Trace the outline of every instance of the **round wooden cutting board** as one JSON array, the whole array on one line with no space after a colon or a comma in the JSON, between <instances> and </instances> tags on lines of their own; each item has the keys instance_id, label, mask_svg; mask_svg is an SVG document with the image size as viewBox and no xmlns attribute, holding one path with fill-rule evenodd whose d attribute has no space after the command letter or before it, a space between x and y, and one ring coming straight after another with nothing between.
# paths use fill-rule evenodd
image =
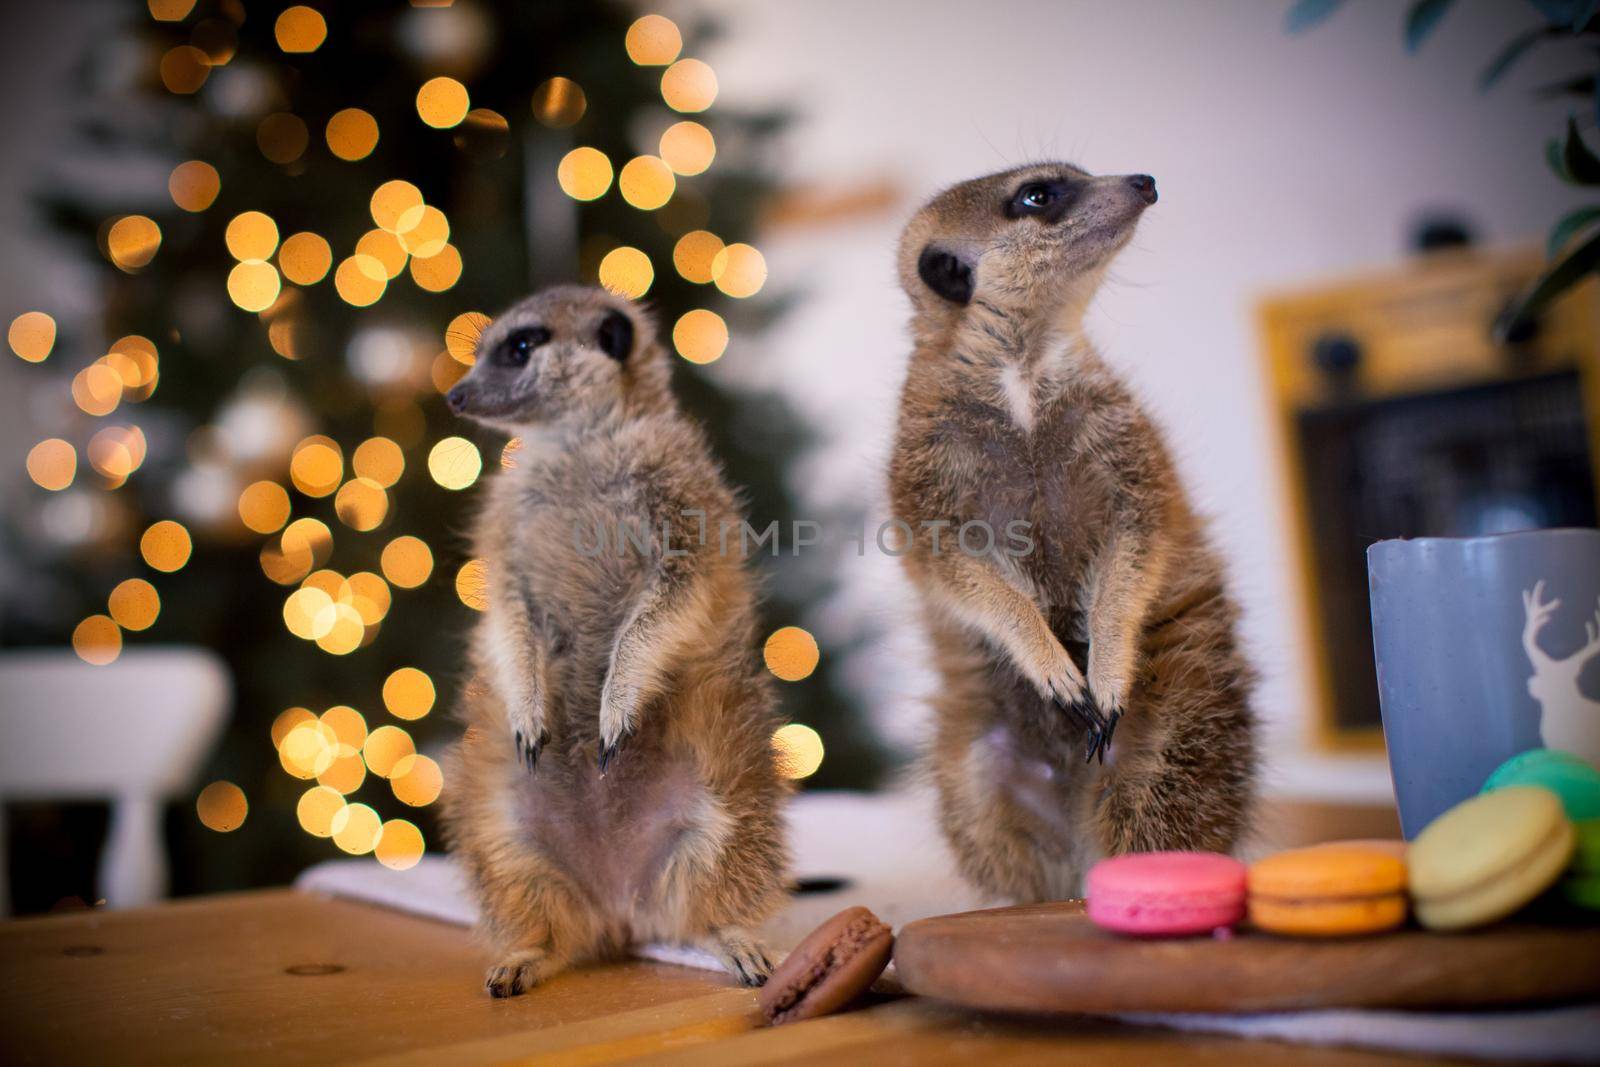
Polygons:
<instances>
[{"instance_id":1,"label":"round wooden cutting board","mask_svg":"<svg viewBox=\"0 0 1600 1067\"><path fill-rule=\"evenodd\" d=\"M971 1007L1005 1011L1110 1013L1125 1012L1245 1012L1350 1007L1424 1008L1600 1000L1600 925L1572 926L1507 923L1467 933L1439 934L1411 928L1378 936L1324 941L1282 938L1242 929L1228 938L1136 939L1105 932L1088 921L1080 901L986 910L907 923L897 938L893 956L902 983L912 992Z\"/></svg>"}]
</instances>

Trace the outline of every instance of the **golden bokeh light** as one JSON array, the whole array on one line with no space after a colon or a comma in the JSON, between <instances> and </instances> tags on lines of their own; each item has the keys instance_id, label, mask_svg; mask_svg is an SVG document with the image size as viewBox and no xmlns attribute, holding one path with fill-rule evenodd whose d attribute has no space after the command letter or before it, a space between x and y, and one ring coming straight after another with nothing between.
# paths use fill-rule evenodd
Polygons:
<instances>
[{"instance_id":1,"label":"golden bokeh light","mask_svg":"<svg viewBox=\"0 0 1600 1067\"><path fill-rule=\"evenodd\" d=\"M457 126L452 138L454 145L472 160L485 161L500 159L506 154L510 144L510 129L508 120L497 111L485 108L474 108L467 113L463 122Z\"/></svg>"},{"instance_id":2,"label":"golden bokeh light","mask_svg":"<svg viewBox=\"0 0 1600 1067\"><path fill-rule=\"evenodd\" d=\"M366 110L351 107L337 112L329 119L325 129L325 138L330 151L339 159L352 162L366 158L375 148L379 139L379 128L375 118Z\"/></svg>"},{"instance_id":3,"label":"golden bokeh light","mask_svg":"<svg viewBox=\"0 0 1600 1067\"><path fill-rule=\"evenodd\" d=\"M327 35L327 26L323 17L316 9L303 5L297 5L285 9L278 17L274 25L274 36L281 50L286 53L301 54L313 52L323 44Z\"/></svg>"},{"instance_id":4,"label":"golden bokeh light","mask_svg":"<svg viewBox=\"0 0 1600 1067\"><path fill-rule=\"evenodd\" d=\"M330 602L337 601L340 590L345 580L338 572L330 569L322 569L308 575L302 584L306 588L316 589L324 593L330 598Z\"/></svg>"},{"instance_id":5,"label":"golden bokeh light","mask_svg":"<svg viewBox=\"0 0 1600 1067\"><path fill-rule=\"evenodd\" d=\"M516 456L524 446L523 440L519 437L511 437L502 448L500 462L503 469L512 469L516 467Z\"/></svg>"},{"instance_id":6,"label":"golden bokeh light","mask_svg":"<svg viewBox=\"0 0 1600 1067\"><path fill-rule=\"evenodd\" d=\"M709 284L713 279L713 264L718 254L722 252L725 246L721 238L709 231L696 230L685 234L675 244L673 254L674 265L679 274L688 281L699 284Z\"/></svg>"},{"instance_id":7,"label":"golden bokeh light","mask_svg":"<svg viewBox=\"0 0 1600 1067\"><path fill-rule=\"evenodd\" d=\"M613 168L609 159L601 150L588 146L579 146L565 154L558 165L557 176L560 187L568 196L581 201L592 201L604 195L610 187L613 179Z\"/></svg>"},{"instance_id":8,"label":"golden bokeh light","mask_svg":"<svg viewBox=\"0 0 1600 1067\"><path fill-rule=\"evenodd\" d=\"M238 43L236 25L227 18L207 18L197 23L191 34L191 43L203 51L213 66L225 66L236 55Z\"/></svg>"},{"instance_id":9,"label":"golden bokeh light","mask_svg":"<svg viewBox=\"0 0 1600 1067\"><path fill-rule=\"evenodd\" d=\"M387 287L386 272L379 261L368 255L353 255L342 260L335 272L334 283L339 296L352 306L363 307L369 306L381 298Z\"/></svg>"},{"instance_id":10,"label":"golden bokeh light","mask_svg":"<svg viewBox=\"0 0 1600 1067\"><path fill-rule=\"evenodd\" d=\"M304 640L316 640L327 635L332 630L335 619L334 602L331 596L322 589L312 586L304 586L294 591L286 598L283 610L283 616L286 628L295 636Z\"/></svg>"},{"instance_id":11,"label":"golden bokeh light","mask_svg":"<svg viewBox=\"0 0 1600 1067\"><path fill-rule=\"evenodd\" d=\"M395 586L408 589L420 587L430 578L433 568L433 556L427 544L415 536L403 535L392 539L382 551L380 564L384 577Z\"/></svg>"},{"instance_id":12,"label":"golden bokeh light","mask_svg":"<svg viewBox=\"0 0 1600 1067\"><path fill-rule=\"evenodd\" d=\"M435 357L430 368L430 379L436 391L442 395L447 394L453 386L466 376L470 368L451 357L448 352L441 352Z\"/></svg>"},{"instance_id":13,"label":"golden bokeh light","mask_svg":"<svg viewBox=\"0 0 1600 1067\"><path fill-rule=\"evenodd\" d=\"M657 14L647 14L630 25L625 37L625 48L631 60L640 66L664 66L672 63L681 52L683 43L681 34L677 26L672 20Z\"/></svg>"},{"instance_id":14,"label":"golden bokeh light","mask_svg":"<svg viewBox=\"0 0 1600 1067\"><path fill-rule=\"evenodd\" d=\"M406 757L415 754L415 745L409 733L402 728L392 725L382 725L371 731L365 740L362 751L370 771L377 776L387 778L399 762Z\"/></svg>"},{"instance_id":15,"label":"golden bokeh light","mask_svg":"<svg viewBox=\"0 0 1600 1067\"><path fill-rule=\"evenodd\" d=\"M142 215L127 215L116 220L109 229L106 240L108 253L113 263L125 272L132 273L148 265L158 251L162 238L159 226L151 219Z\"/></svg>"},{"instance_id":16,"label":"golden bokeh light","mask_svg":"<svg viewBox=\"0 0 1600 1067\"><path fill-rule=\"evenodd\" d=\"M343 477L343 454L335 441L323 435L311 435L298 442L292 451L290 463L290 478L295 488L307 496L323 497L335 492Z\"/></svg>"},{"instance_id":17,"label":"golden bokeh light","mask_svg":"<svg viewBox=\"0 0 1600 1067\"><path fill-rule=\"evenodd\" d=\"M317 776L317 782L321 785L330 788L343 795L347 795L356 792L365 781L367 774L366 765L359 754L346 754L336 757L327 769Z\"/></svg>"},{"instance_id":18,"label":"golden bokeh light","mask_svg":"<svg viewBox=\"0 0 1600 1067\"><path fill-rule=\"evenodd\" d=\"M248 803L244 792L236 784L226 781L217 781L209 784L199 794L196 801L197 814L202 824L211 830L224 833L238 829L246 820L248 812Z\"/></svg>"},{"instance_id":19,"label":"golden bokeh light","mask_svg":"<svg viewBox=\"0 0 1600 1067\"><path fill-rule=\"evenodd\" d=\"M478 478L482 467L481 453L473 443L462 437L453 436L442 439L433 446L428 457L428 467L431 478L439 485L449 490L463 490L471 486Z\"/></svg>"},{"instance_id":20,"label":"golden bokeh light","mask_svg":"<svg viewBox=\"0 0 1600 1067\"><path fill-rule=\"evenodd\" d=\"M403 451L397 443L388 438L379 436L367 439L358 446L352 456L352 468L356 475L374 482L381 488L389 488L397 482L404 471L405 460Z\"/></svg>"},{"instance_id":21,"label":"golden bokeh light","mask_svg":"<svg viewBox=\"0 0 1600 1067\"><path fill-rule=\"evenodd\" d=\"M423 807L435 801L442 790L443 780L442 772L437 762L427 756L418 754L404 757L395 764L390 775L391 788L397 798L411 807Z\"/></svg>"},{"instance_id":22,"label":"golden bokeh light","mask_svg":"<svg viewBox=\"0 0 1600 1067\"><path fill-rule=\"evenodd\" d=\"M128 578L114 587L108 598L108 608L111 618L125 630L141 631L149 628L156 620L160 611L160 597L154 586L146 580L138 578Z\"/></svg>"},{"instance_id":23,"label":"golden bokeh light","mask_svg":"<svg viewBox=\"0 0 1600 1067\"><path fill-rule=\"evenodd\" d=\"M334 655L347 655L357 650L363 644L366 634L366 625L360 614L352 604L332 603L331 624L315 640L320 649ZM326 611L319 615L319 622L329 616Z\"/></svg>"},{"instance_id":24,"label":"golden bokeh light","mask_svg":"<svg viewBox=\"0 0 1600 1067\"><path fill-rule=\"evenodd\" d=\"M663 132L659 142L659 149L662 160L678 175L689 176L701 174L709 168L714 159L716 150L715 141L709 129L697 122L687 120L676 123Z\"/></svg>"},{"instance_id":25,"label":"golden bokeh light","mask_svg":"<svg viewBox=\"0 0 1600 1067\"><path fill-rule=\"evenodd\" d=\"M181 21L186 18L195 5L195 0L148 0L148 8L152 18L158 21L173 22Z\"/></svg>"},{"instance_id":26,"label":"golden bokeh light","mask_svg":"<svg viewBox=\"0 0 1600 1067\"><path fill-rule=\"evenodd\" d=\"M459 252L453 245L446 243L437 254L427 257L412 257L410 271L414 282L422 289L433 292L443 292L454 286L460 277L463 264Z\"/></svg>"},{"instance_id":27,"label":"golden bokeh light","mask_svg":"<svg viewBox=\"0 0 1600 1067\"><path fill-rule=\"evenodd\" d=\"M122 398L124 390L121 376L106 363L98 361L77 373L71 383L70 391L76 405L85 413L96 416L108 415L115 410Z\"/></svg>"},{"instance_id":28,"label":"golden bokeh light","mask_svg":"<svg viewBox=\"0 0 1600 1067\"><path fill-rule=\"evenodd\" d=\"M269 580L281 585L292 585L306 576L312 565L312 557L308 548L298 553L286 551L280 542L274 541L262 546L259 559L263 572Z\"/></svg>"},{"instance_id":29,"label":"golden bokeh light","mask_svg":"<svg viewBox=\"0 0 1600 1067\"><path fill-rule=\"evenodd\" d=\"M86 450L90 466L114 487L121 484L142 465L146 455L147 443L142 430L135 426L111 426L98 431L91 439Z\"/></svg>"},{"instance_id":30,"label":"golden bokeh light","mask_svg":"<svg viewBox=\"0 0 1600 1067\"><path fill-rule=\"evenodd\" d=\"M290 730L294 727L303 723L313 722L317 720L317 716L308 709L303 707L291 707L282 712L275 718L271 728L271 735L273 743L275 749L280 748Z\"/></svg>"},{"instance_id":31,"label":"golden bokeh light","mask_svg":"<svg viewBox=\"0 0 1600 1067\"><path fill-rule=\"evenodd\" d=\"M668 106L677 111L687 113L701 112L710 107L716 98L718 87L716 76L711 67L703 61L691 58L675 61L664 73L661 80L661 93Z\"/></svg>"},{"instance_id":32,"label":"golden bokeh light","mask_svg":"<svg viewBox=\"0 0 1600 1067\"><path fill-rule=\"evenodd\" d=\"M229 221L224 234L226 247L234 259L241 261L264 261L278 248L279 232L275 221L263 212L251 210L239 214Z\"/></svg>"},{"instance_id":33,"label":"golden bokeh light","mask_svg":"<svg viewBox=\"0 0 1600 1067\"><path fill-rule=\"evenodd\" d=\"M292 163L303 155L309 143L309 131L303 119L290 113L278 112L266 116L258 125L256 133L257 144L264 157L273 163L284 164Z\"/></svg>"},{"instance_id":34,"label":"golden bokeh light","mask_svg":"<svg viewBox=\"0 0 1600 1067\"><path fill-rule=\"evenodd\" d=\"M737 298L746 298L760 291L767 277L767 266L763 255L751 245L741 243L729 244L714 257L712 267L713 282L726 295Z\"/></svg>"},{"instance_id":35,"label":"golden bokeh light","mask_svg":"<svg viewBox=\"0 0 1600 1067\"><path fill-rule=\"evenodd\" d=\"M337 705L326 710L318 719L332 729L340 747L340 755L354 755L358 754L368 735L368 728L364 717L358 710L346 705Z\"/></svg>"},{"instance_id":36,"label":"golden bokeh light","mask_svg":"<svg viewBox=\"0 0 1600 1067\"><path fill-rule=\"evenodd\" d=\"M388 585L383 578L374 573L364 571L353 574L343 581L335 595L336 602L350 604L361 617L364 625L369 627L380 623L391 607L392 595Z\"/></svg>"},{"instance_id":37,"label":"golden bokeh light","mask_svg":"<svg viewBox=\"0 0 1600 1067\"><path fill-rule=\"evenodd\" d=\"M319 520L307 517L296 520L286 528L280 540L284 552L297 557L304 556L307 561L306 571L325 562L331 554L333 546L331 531L328 526Z\"/></svg>"},{"instance_id":38,"label":"golden bokeh light","mask_svg":"<svg viewBox=\"0 0 1600 1067\"><path fill-rule=\"evenodd\" d=\"M457 573L454 584L457 595L463 604L475 611L485 611L488 605L488 568L485 560L475 558L464 563Z\"/></svg>"},{"instance_id":39,"label":"golden bokeh light","mask_svg":"<svg viewBox=\"0 0 1600 1067\"><path fill-rule=\"evenodd\" d=\"M55 320L45 312L29 311L18 315L12 321L8 330L8 343L14 353L25 361L37 363L46 359L52 351L57 332Z\"/></svg>"},{"instance_id":40,"label":"golden bokeh light","mask_svg":"<svg viewBox=\"0 0 1600 1067\"><path fill-rule=\"evenodd\" d=\"M325 239L314 232L302 231L285 238L278 252L278 264L285 278L296 285L307 286L317 283L325 277L332 264L331 247Z\"/></svg>"},{"instance_id":41,"label":"golden bokeh light","mask_svg":"<svg viewBox=\"0 0 1600 1067\"><path fill-rule=\"evenodd\" d=\"M532 95L532 109L535 117L542 125L553 128L564 128L574 125L585 114L587 103L585 93L577 83L567 78L558 76L549 79L539 85Z\"/></svg>"},{"instance_id":42,"label":"golden bokeh light","mask_svg":"<svg viewBox=\"0 0 1600 1067\"><path fill-rule=\"evenodd\" d=\"M369 202L369 210L374 223L381 229L398 232L401 220L407 213L424 205L422 193L414 184L400 179L394 179L381 184L374 192Z\"/></svg>"},{"instance_id":43,"label":"golden bokeh light","mask_svg":"<svg viewBox=\"0 0 1600 1067\"><path fill-rule=\"evenodd\" d=\"M674 325L672 335L674 347L682 357L693 363L702 364L713 362L721 357L726 350L729 339L728 327L720 315L707 309L694 309L681 316Z\"/></svg>"},{"instance_id":44,"label":"golden bokeh light","mask_svg":"<svg viewBox=\"0 0 1600 1067\"><path fill-rule=\"evenodd\" d=\"M770 672L781 680L792 682L802 680L812 674L819 662L820 652L815 638L805 629L795 626L785 626L773 632L765 643L763 653L765 663Z\"/></svg>"},{"instance_id":45,"label":"golden bokeh light","mask_svg":"<svg viewBox=\"0 0 1600 1067\"><path fill-rule=\"evenodd\" d=\"M655 210L666 204L675 191L676 183L671 168L659 158L644 154L631 160L623 167L618 179L618 187L625 201L632 206L641 210Z\"/></svg>"},{"instance_id":46,"label":"golden bokeh light","mask_svg":"<svg viewBox=\"0 0 1600 1067\"><path fill-rule=\"evenodd\" d=\"M385 681L382 690L383 701L389 712L398 718L412 720L423 718L433 707L436 697L435 686L428 674L415 667L401 667L390 674Z\"/></svg>"},{"instance_id":47,"label":"golden bokeh light","mask_svg":"<svg viewBox=\"0 0 1600 1067\"><path fill-rule=\"evenodd\" d=\"M228 275L227 288L231 300L241 309L250 312L262 312L271 306L277 299L281 291L281 283L277 269L269 263L253 260L235 264Z\"/></svg>"},{"instance_id":48,"label":"golden bokeh light","mask_svg":"<svg viewBox=\"0 0 1600 1067\"><path fill-rule=\"evenodd\" d=\"M820 735L811 727L798 723L790 723L777 730L772 739L779 773L788 779L801 779L810 776L819 768L824 756L824 748Z\"/></svg>"},{"instance_id":49,"label":"golden bokeh light","mask_svg":"<svg viewBox=\"0 0 1600 1067\"><path fill-rule=\"evenodd\" d=\"M631 299L638 299L647 293L654 279L654 270L648 255L635 247L624 246L611 250L601 261L597 277L601 285L612 292Z\"/></svg>"},{"instance_id":50,"label":"golden bokeh light","mask_svg":"<svg viewBox=\"0 0 1600 1067\"><path fill-rule=\"evenodd\" d=\"M144 337L137 335L129 335L119 339L111 345L107 354L98 362L109 368L118 376L125 398L136 401L146 399L152 394L159 376L159 358L154 344Z\"/></svg>"},{"instance_id":51,"label":"golden bokeh light","mask_svg":"<svg viewBox=\"0 0 1600 1067\"><path fill-rule=\"evenodd\" d=\"M469 311L456 315L446 328L444 339L447 353L455 360L466 367L475 364L475 352L477 341L492 322L489 316L477 311Z\"/></svg>"},{"instance_id":52,"label":"golden bokeh light","mask_svg":"<svg viewBox=\"0 0 1600 1067\"><path fill-rule=\"evenodd\" d=\"M39 442L29 452L26 459L26 470L31 480L41 488L52 491L60 491L71 485L76 475L77 461L76 451L70 443L60 438L51 438Z\"/></svg>"},{"instance_id":53,"label":"golden bokeh light","mask_svg":"<svg viewBox=\"0 0 1600 1067\"><path fill-rule=\"evenodd\" d=\"M169 193L176 206L185 211L200 212L208 208L220 193L220 177L217 171L211 164L196 159L179 164L173 169L168 178Z\"/></svg>"},{"instance_id":54,"label":"golden bokeh light","mask_svg":"<svg viewBox=\"0 0 1600 1067\"><path fill-rule=\"evenodd\" d=\"M435 128L451 128L461 123L470 109L470 99L468 91L462 83L453 78L441 76L431 79L423 84L417 93L416 104L417 113L424 123Z\"/></svg>"},{"instance_id":55,"label":"golden bokeh light","mask_svg":"<svg viewBox=\"0 0 1600 1067\"><path fill-rule=\"evenodd\" d=\"M122 646L121 630L113 619L105 615L96 614L79 621L72 634L71 641L75 653L83 660L92 665L106 665L116 660L120 654Z\"/></svg>"},{"instance_id":56,"label":"golden bokeh light","mask_svg":"<svg viewBox=\"0 0 1600 1067\"><path fill-rule=\"evenodd\" d=\"M346 806L346 801L339 791L323 785L316 785L305 791L299 799L296 806L297 819L302 829L314 836L326 838L333 835L333 820Z\"/></svg>"},{"instance_id":57,"label":"golden bokeh light","mask_svg":"<svg viewBox=\"0 0 1600 1067\"><path fill-rule=\"evenodd\" d=\"M437 255L445 248L450 234L450 226L447 218L441 210L431 205L424 205L407 210L398 222L398 242L405 252L424 259Z\"/></svg>"},{"instance_id":58,"label":"golden bokeh light","mask_svg":"<svg viewBox=\"0 0 1600 1067\"><path fill-rule=\"evenodd\" d=\"M276 532L288 521L291 508L288 492L280 485L271 481L263 480L252 483L241 492L237 507L241 520L248 529L261 534Z\"/></svg>"},{"instance_id":59,"label":"golden bokeh light","mask_svg":"<svg viewBox=\"0 0 1600 1067\"><path fill-rule=\"evenodd\" d=\"M335 512L342 523L359 532L371 531L382 523L388 512L388 497L383 487L370 478L355 477L344 483L335 495Z\"/></svg>"},{"instance_id":60,"label":"golden bokeh light","mask_svg":"<svg viewBox=\"0 0 1600 1067\"><path fill-rule=\"evenodd\" d=\"M425 854L425 845L422 833L413 823L402 819L391 819L383 824L374 847L374 855L381 864L396 871L406 870L417 865Z\"/></svg>"},{"instance_id":61,"label":"golden bokeh light","mask_svg":"<svg viewBox=\"0 0 1600 1067\"><path fill-rule=\"evenodd\" d=\"M409 254L394 233L381 229L373 229L366 232L357 242L355 258L360 265L362 256L371 258L381 265L384 281L391 280L404 270Z\"/></svg>"},{"instance_id":62,"label":"golden bokeh light","mask_svg":"<svg viewBox=\"0 0 1600 1067\"><path fill-rule=\"evenodd\" d=\"M170 573L181 569L189 560L192 550L192 541L186 528L174 520L160 520L148 527L140 538L140 552L147 565L156 570Z\"/></svg>"},{"instance_id":63,"label":"golden bokeh light","mask_svg":"<svg viewBox=\"0 0 1600 1067\"><path fill-rule=\"evenodd\" d=\"M361 855L371 852L377 846L382 830L381 819L375 810L365 804L347 804L336 813L330 823L333 841L341 850L354 855Z\"/></svg>"},{"instance_id":64,"label":"golden bokeh light","mask_svg":"<svg viewBox=\"0 0 1600 1067\"><path fill-rule=\"evenodd\" d=\"M166 89L174 94L187 95L198 91L208 78L211 67L210 57L203 51L191 45L179 45L166 52L160 61L159 72L161 80Z\"/></svg>"}]
</instances>

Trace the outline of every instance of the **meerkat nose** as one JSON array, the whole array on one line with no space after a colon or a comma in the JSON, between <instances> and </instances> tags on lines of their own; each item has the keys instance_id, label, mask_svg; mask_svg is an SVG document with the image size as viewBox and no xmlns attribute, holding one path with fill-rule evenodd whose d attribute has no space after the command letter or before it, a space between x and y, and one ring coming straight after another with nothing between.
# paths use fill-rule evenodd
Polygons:
<instances>
[{"instance_id":1,"label":"meerkat nose","mask_svg":"<svg viewBox=\"0 0 1600 1067\"><path fill-rule=\"evenodd\" d=\"M1127 182L1140 196L1148 204L1154 204L1158 198L1155 179L1147 174L1134 174L1127 177Z\"/></svg>"},{"instance_id":2,"label":"meerkat nose","mask_svg":"<svg viewBox=\"0 0 1600 1067\"><path fill-rule=\"evenodd\" d=\"M458 385L450 390L446 398L447 405L452 412L458 414L462 413L468 405L468 393L465 387Z\"/></svg>"}]
</instances>

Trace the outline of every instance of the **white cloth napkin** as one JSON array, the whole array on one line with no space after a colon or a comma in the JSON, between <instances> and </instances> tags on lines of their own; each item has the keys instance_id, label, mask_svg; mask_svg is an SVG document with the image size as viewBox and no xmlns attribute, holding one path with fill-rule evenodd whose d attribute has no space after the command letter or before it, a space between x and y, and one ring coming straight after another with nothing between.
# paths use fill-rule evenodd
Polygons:
<instances>
[{"instance_id":1,"label":"white cloth napkin","mask_svg":"<svg viewBox=\"0 0 1600 1067\"><path fill-rule=\"evenodd\" d=\"M854 903L866 906L896 929L915 919L994 905L960 880L937 826L931 797L920 790L879 794L806 793L792 801L788 814L796 877L802 886L840 880L836 889L802 892L760 932L770 950L780 957L829 916ZM1489 1059L1600 1064L1600 1005L1550 1009L1443 1013L1357 1010L1329 1010L1263 1014L1135 1013L1116 1016L1129 1023L1323 1045L1341 1045ZM408 871L393 871L366 859L332 860L309 868L295 883L301 889L373 903L461 925L474 924L478 913L457 866L447 858L430 856ZM659 943L639 948L641 958L720 971L720 964L707 952Z\"/></svg>"}]
</instances>

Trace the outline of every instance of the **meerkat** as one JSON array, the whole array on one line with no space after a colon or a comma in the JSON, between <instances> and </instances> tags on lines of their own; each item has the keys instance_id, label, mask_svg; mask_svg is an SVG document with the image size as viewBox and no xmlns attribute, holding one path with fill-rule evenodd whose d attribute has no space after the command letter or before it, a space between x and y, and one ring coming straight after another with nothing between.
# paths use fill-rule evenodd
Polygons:
<instances>
[{"instance_id":1,"label":"meerkat","mask_svg":"<svg viewBox=\"0 0 1600 1067\"><path fill-rule=\"evenodd\" d=\"M939 681L928 761L943 829L965 876L992 895L1028 902L1076 896L1086 867L1105 855L1165 849L1232 850L1246 828L1256 770L1251 670L1241 652L1222 565L1181 485L1158 428L1083 335L1082 318L1108 267L1158 193L1149 175L1095 176L1067 164L1040 164L968 181L937 195L905 226L898 253L899 280L911 299L913 344L889 470L891 511L911 534L902 559L924 609Z\"/></svg>"},{"instance_id":2,"label":"meerkat","mask_svg":"<svg viewBox=\"0 0 1600 1067\"><path fill-rule=\"evenodd\" d=\"M741 514L701 432L680 412L670 387L669 360L644 310L597 288L559 287L533 295L493 320L476 343L476 364L447 397L452 411L522 438L514 466L493 476L475 530L476 553L487 562L487 607L470 642L473 679L464 702L467 728L453 756L444 808L446 832L480 904L481 925L501 957L487 973L486 988L495 997L518 995L571 964L619 956L632 944L660 941L707 948L745 985L761 985L771 966L751 931L782 903L786 859L780 811L785 790L772 750L774 695L756 657L756 596L742 559L705 531L737 523Z\"/></svg>"}]
</instances>

